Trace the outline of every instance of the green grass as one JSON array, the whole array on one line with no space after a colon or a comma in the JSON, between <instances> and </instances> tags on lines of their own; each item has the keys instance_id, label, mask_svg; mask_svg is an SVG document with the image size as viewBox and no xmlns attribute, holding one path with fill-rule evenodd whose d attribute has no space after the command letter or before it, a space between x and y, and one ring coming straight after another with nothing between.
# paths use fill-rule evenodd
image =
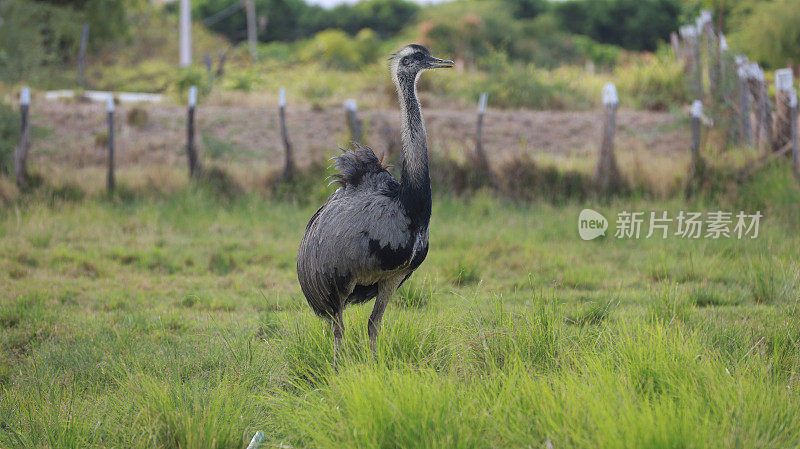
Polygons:
<instances>
[{"instance_id":1,"label":"green grass","mask_svg":"<svg viewBox=\"0 0 800 449\"><path fill-rule=\"evenodd\" d=\"M372 304L347 309L341 372L333 373L330 329L310 312L296 282L294 255L306 221L317 205L249 196L224 202L193 188L160 199L35 201L0 210L0 448L166 447L171 448L243 448L258 429L273 447L544 447L548 439L555 448L800 447L800 321L797 216L781 214L766 195L760 237L752 240L615 239L579 240L574 224L581 209L591 207L610 217L623 210L738 210L739 204L702 199L689 204L620 198L607 203L514 204L482 194L472 199L435 199L429 258L396 296L385 315L376 364L369 349L366 323Z\"/></svg>"}]
</instances>

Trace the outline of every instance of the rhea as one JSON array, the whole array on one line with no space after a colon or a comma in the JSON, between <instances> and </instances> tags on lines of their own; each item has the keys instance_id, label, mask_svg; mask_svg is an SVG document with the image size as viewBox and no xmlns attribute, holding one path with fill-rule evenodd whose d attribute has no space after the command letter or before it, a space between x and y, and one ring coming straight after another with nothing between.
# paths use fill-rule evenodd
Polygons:
<instances>
[{"instance_id":1,"label":"rhea","mask_svg":"<svg viewBox=\"0 0 800 449\"><path fill-rule=\"evenodd\" d=\"M425 46L410 44L390 58L391 77L396 87L400 104L403 158L400 181L396 180L380 162L371 149L362 147L344 151L333 159L338 172L333 176L339 187L309 220L298 251L297 266L299 282L307 301L316 314L330 320L334 341L334 369L337 369L337 359L344 329L342 315L346 305L361 303L376 298L367 326L373 356L377 359L377 339L383 315L392 295L424 260L427 254L432 201L425 125L417 95L417 82L421 73L428 69L452 67L452 61L433 58Z\"/></svg>"}]
</instances>

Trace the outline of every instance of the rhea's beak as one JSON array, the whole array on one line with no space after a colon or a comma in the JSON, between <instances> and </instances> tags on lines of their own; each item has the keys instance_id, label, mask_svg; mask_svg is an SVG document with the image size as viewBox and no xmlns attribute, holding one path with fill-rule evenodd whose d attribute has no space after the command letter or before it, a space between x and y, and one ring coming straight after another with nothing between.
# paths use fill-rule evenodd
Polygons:
<instances>
[{"instance_id":1,"label":"rhea's beak","mask_svg":"<svg viewBox=\"0 0 800 449\"><path fill-rule=\"evenodd\" d=\"M440 59L428 56L425 61L426 67L431 69L438 68L449 68L453 67L453 61Z\"/></svg>"}]
</instances>

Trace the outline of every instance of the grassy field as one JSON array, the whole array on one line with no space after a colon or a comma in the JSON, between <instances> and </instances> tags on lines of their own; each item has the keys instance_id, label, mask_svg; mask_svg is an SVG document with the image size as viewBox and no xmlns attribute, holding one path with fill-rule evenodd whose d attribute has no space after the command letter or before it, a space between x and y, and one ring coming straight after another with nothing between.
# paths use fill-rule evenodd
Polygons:
<instances>
[{"instance_id":1,"label":"grassy field","mask_svg":"<svg viewBox=\"0 0 800 449\"><path fill-rule=\"evenodd\" d=\"M683 202L624 198L605 202L515 205L482 192L463 199L435 198L429 258L395 297L386 314L376 364L368 348L365 323L372 304L347 309L343 367L337 375L331 370L332 342L328 328L310 312L296 282L294 256L306 222L318 204L277 201L254 195L223 202L202 189L188 188L163 198L116 199L90 198L80 202L40 200L13 204L0 211L0 448L80 448L95 447L242 448L259 429L271 447L552 447L609 448L800 447L800 280L799 193L788 170L770 170L731 195ZM613 217L620 211L763 211L758 239L617 239L612 236L585 243L577 237L577 215L586 206Z\"/></svg>"}]
</instances>

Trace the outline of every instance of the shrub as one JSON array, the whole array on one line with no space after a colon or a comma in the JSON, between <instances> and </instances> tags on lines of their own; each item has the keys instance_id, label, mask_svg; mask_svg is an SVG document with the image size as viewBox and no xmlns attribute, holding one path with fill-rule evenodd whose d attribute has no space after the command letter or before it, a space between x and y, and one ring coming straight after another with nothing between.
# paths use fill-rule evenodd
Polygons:
<instances>
[{"instance_id":1,"label":"shrub","mask_svg":"<svg viewBox=\"0 0 800 449\"><path fill-rule=\"evenodd\" d=\"M140 129L145 128L148 122L148 114L147 110L141 107L136 106L130 109L127 114L127 122L129 126L135 127Z\"/></svg>"},{"instance_id":2,"label":"shrub","mask_svg":"<svg viewBox=\"0 0 800 449\"><path fill-rule=\"evenodd\" d=\"M490 73L486 80L478 84L478 90L488 93L492 100L492 104L501 107L532 107L544 109L568 109L577 99L573 98L572 94L565 83L557 81L550 84L541 80L535 67L530 65L518 70L507 70Z\"/></svg>"},{"instance_id":3,"label":"shrub","mask_svg":"<svg viewBox=\"0 0 800 449\"><path fill-rule=\"evenodd\" d=\"M800 58L800 28L796 27L800 19L800 3L795 0L776 0L765 2L746 2L742 9L751 12L740 19L740 23L736 23L736 30L731 37L732 44L740 49L751 58L773 67L781 67L789 61L797 62Z\"/></svg>"},{"instance_id":4,"label":"shrub","mask_svg":"<svg viewBox=\"0 0 800 449\"><path fill-rule=\"evenodd\" d=\"M368 29L361 30L353 39L341 30L329 29L318 33L300 49L300 60L308 62L319 62L329 67L347 70L355 70L369 63L375 62L380 57L380 42L373 32Z\"/></svg>"},{"instance_id":5,"label":"shrub","mask_svg":"<svg viewBox=\"0 0 800 449\"><path fill-rule=\"evenodd\" d=\"M247 70L232 71L227 78L228 82L226 87L233 90L238 90L244 92L249 92L253 89L254 85L258 84L261 79L260 73L254 69Z\"/></svg>"},{"instance_id":6,"label":"shrub","mask_svg":"<svg viewBox=\"0 0 800 449\"><path fill-rule=\"evenodd\" d=\"M655 57L646 57L626 65L617 67L614 74L621 94L638 107L653 110L667 110L673 106L685 104L689 101L687 86L681 64L669 53L661 50Z\"/></svg>"},{"instance_id":7,"label":"shrub","mask_svg":"<svg viewBox=\"0 0 800 449\"><path fill-rule=\"evenodd\" d=\"M189 67L191 68L180 69L177 74L173 84L177 90L178 94L182 100L186 101L188 97L188 90L190 86L196 86L198 90L198 96L210 93L210 87L208 77L204 69L201 69L197 67Z\"/></svg>"}]
</instances>

